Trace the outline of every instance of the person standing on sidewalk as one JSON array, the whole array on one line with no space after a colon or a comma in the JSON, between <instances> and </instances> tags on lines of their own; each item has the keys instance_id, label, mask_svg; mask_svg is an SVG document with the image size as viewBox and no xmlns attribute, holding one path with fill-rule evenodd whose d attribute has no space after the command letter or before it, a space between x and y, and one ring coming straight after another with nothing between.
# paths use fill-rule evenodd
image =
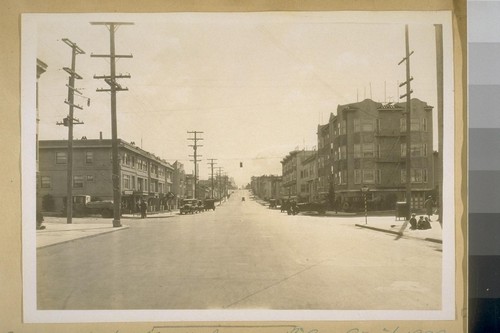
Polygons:
<instances>
[{"instance_id":1,"label":"person standing on sidewalk","mask_svg":"<svg viewBox=\"0 0 500 333\"><path fill-rule=\"evenodd\" d=\"M424 202L424 206L426 210L426 214L428 217L430 222L431 220L432 222L431 217L432 213L433 215L434 200L433 202L432 196L428 196L427 200Z\"/></svg>"},{"instance_id":2,"label":"person standing on sidewalk","mask_svg":"<svg viewBox=\"0 0 500 333\"><path fill-rule=\"evenodd\" d=\"M140 207L141 211L141 218L146 218L147 216L147 204L145 200L142 200L141 203Z\"/></svg>"}]
</instances>

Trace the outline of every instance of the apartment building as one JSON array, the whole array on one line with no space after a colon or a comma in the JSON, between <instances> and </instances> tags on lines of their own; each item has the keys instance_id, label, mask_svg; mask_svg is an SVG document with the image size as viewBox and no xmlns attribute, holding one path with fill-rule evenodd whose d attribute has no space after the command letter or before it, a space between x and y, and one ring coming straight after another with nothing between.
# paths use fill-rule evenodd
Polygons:
<instances>
[{"instance_id":1,"label":"apartment building","mask_svg":"<svg viewBox=\"0 0 500 333\"><path fill-rule=\"evenodd\" d=\"M153 154L144 150L132 143L128 143L120 139L118 143L120 160L120 167L119 174L122 199L121 205L123 213L134 213L137 209L137 203L141 200L147 200L150 211L159 211L171 209L175 195L172 192L172 181L174 168L167 162ZM112 169L112 139L73 140L73 180L72 178L73 195L89 195L95 200L113 200ZM40 140L39 145L39 182L37 186L37 196L42 200L42 209L46 211L60 211L64 209L67 193L67 140Z\"/></svg>"}]
</instances>

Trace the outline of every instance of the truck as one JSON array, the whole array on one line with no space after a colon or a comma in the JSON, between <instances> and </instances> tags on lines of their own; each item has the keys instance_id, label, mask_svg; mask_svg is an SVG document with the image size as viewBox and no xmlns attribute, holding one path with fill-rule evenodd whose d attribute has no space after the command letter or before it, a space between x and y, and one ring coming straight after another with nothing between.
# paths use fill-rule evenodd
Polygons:
<instances>
[{"instance_id":1,"label":"truck","mask_svg":"<svg viewBox=\"0 0 500 333\"><path fill-rule=\"evenodd\" d=\"M73 198L73 203L72 207L73 211L73 216L101 215L104 218L109 218L113 217L114 213L114 207L113 200L100 200L97 198L93 198L89 195L74 195ZM67 214L67 207L65 203L64 209L64 213Z\"/></svg>"}]
</instances>

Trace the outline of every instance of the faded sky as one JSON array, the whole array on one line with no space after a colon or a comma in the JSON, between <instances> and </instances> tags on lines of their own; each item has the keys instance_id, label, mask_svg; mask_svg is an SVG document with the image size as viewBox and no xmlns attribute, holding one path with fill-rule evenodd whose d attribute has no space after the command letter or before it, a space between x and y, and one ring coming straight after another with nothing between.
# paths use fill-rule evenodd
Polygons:
<instances>
[{"instance_id":1,"label":"faded sky","mask_svg":"<svg viewBox=\"0 0 500 333\"><path fill-rule=\"evenodd\" d=\"M75 126L74 137L98 138L101 131L106 139L111 137L110 112L110 98L108 93L96 92L96 88L108 88L102 80L92 79L93 75L109 74L109 62L102 58L91 58L89 54L109 54L109 33L104 26L90 26L89 21L129 21L136 25L120 27L116 33L116 54L133 54L133 58L117 60L117 73L130 73L132 78L118 81L130 90L117 93L118 136L128 142L132 141L170 162L181 161L189 173L193 169L187 131L204 131L202 146L199 151L203 156L199 166L201 179L207 178L209 170L207 158L213 158L240 185L246 184L252 175L281 174L281 158L297 146L311 148L316 145L316 131L318 123L326 123L331 112L336 113L337 105L351 103L372 97L375 101L398 101L397 83L405 80L405 65L397 65L404 56L404 23L410 23L410 49L415 52L411 59L413 97L423 100L436 107L435 23L443 23L445 39L445 112L451 112L451 49L449 13L391 13L278 12L274 13L197 13L104 15L32 15L37 22L37 57L49 66L39 81L40 139L67 139L67 127L54 125L67 115L67 74L60 68L70 66L71 50L61 39L68 38L79 45L87 54L77 56L76 70L85 78L75 83L91 101L90 107L86 107L86 99L75 97L77 103L85 106L83 112L75 108L75 116L86 124ZM404 87L398 91L402 96Z\"/></svg>"}]
</instances>

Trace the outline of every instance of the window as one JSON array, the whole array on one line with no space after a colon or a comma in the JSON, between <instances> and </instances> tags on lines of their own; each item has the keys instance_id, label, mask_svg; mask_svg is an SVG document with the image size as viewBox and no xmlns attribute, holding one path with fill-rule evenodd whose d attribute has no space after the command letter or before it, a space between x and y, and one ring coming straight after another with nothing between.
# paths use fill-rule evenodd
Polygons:
<instances>
[{"instance_id":1,"label":"window","mask_svg":"<svg viewBox=\"0 0 500 333\"><path fill-rule=\"evenodd\" d=\"M416 169L411 169L411 183L427 183L428 179L427 174L427 169L420 169L414 168ZM402 169L401 172L401 183L406 183L406 169Z\"/></svg>"},{"instance_id":2,"label":"window","mask_svg":"<svg viewBox=\"0 0 500 333\"><path fill-rule=\"evenodd\" d=\"M84 182L84 177L82 176L74 176L73 179L73 188L83 188Z\"/></svg>"},{"instance_id":3,"label":"window","mask_svg":"<svg viewBox=\"0 0 500 333\"><path fill-rule=\"evenodd\" d=\"M357 118L359 119L354 119L354 132L373 132L374 127L374 123L372 119L361 119Z\"/></svg>"},{"instance_id":4,"label":"window","mask_svg":"<svg viewBox=\"0 0 500 333\"><path fill-rule=\"evenodd\" d=\"M130 179L130 175L123 175L123 188L125 189L129 189L131 188Z\"/></svg>"},{"instance_id":5,"label":"window","mask_svg":"<svg viewBox=\"0 0 500 333\"><path fill-rule=\"evenodd\" d=\"M421 131L425 131L423 132L427 131L427 120L426 118L422 118L421 121Z\"/></svg>"},{"instance_id":6,"label":"window","mask_svg":"<svg viewBox=\"0 0 500 333\"><path fill-rule=\"evenodd\" d=\"M67 153L65 152L56 152L56 164L66 164L67 162Z\"/></svg>"},{"instance_id":7,"label":"window","mask_svg":"<svg viewBox=\"0 0 500 333\"><path fill-rule=\"evenodd\" d=\"M410 119L411 125L411 131L426 131L427 129L427 122L425 118L419 119L421 118L412 118ZM400 118L400 132L406 132L406 117L402 118Z\"/></svg>"},{"instance_id":8,"label":"window","mask_svg":"<svg viewBox=\"0 0 500 333\"><path fill-rule=\"evenodd\" d=\"M355 169L354 172L354 183L357 184L361 184L361 178L362 174L361 171L363 170L359 169Z\"/></svg>"},{"instance_id":9,"label":"window","mask_svg":"<svg viewBox=\"0 0 500 333\"><path fill-rule=\"evenodd\" d=\"M426 157L427 155L427 144L417 143L415 144L411 144L411 157ZM402 143L401 146L401 157L406 157L406 143Z\"/></svg>"},{"instance_id":10,"label":"window","mask_svg":"<svg viewBox=\"0 0 500 333\"><path fill-rule=\"evenodd\" d=\"M51 188L51 177L47 176L41 176L41 188Z\"/></svg>"},{"instance_id":11,"label":"window","mask_svg":"<svg viewBox=\"0 0 500 333\"><path fill-rule=\"evenodd\" d=\"M338 125L339 131L339 135L344 135L346 134L346 130L347 124L346 120L341 121Z\"/></svg>"},{"instance_id":12,"label":"window","mask_svg":"<svg viewBox=\"0 0 500 333\"><path fill-rule=\"evenodd\" d=\"M354 144L354 158L361 158L361 144Z\"/></svg>"},{"instance_id":13,"label":"window","mask_svg":"<svg viewBox=\"0 0 500 333\"><path fill-rule=\"evenodd\" d=\"M372 142L368 144L354 144L354 158L371 158L375 157L375 146Z\"/></svg>"},{"instance_id":14,"label":"window","mask_svg":"<svg viewBox=\"0 0 500 333\"><path fill-rule=\"evenodd\" d=\"M376 181L376 170L364 170L362 171L363 175L363 183L370 184L374 184Z\"/></svg>"},{"instance_id":15,"label":"window","mask_svg":"<svg viewBox=\"0 0 500 333\"><path fill-rule=\"evenodd\" d=\"M380 170L368 169L355 169L354 172L354 183L357 184L379 184L381 181L381 172Z\"/></svg>"},{"instance_id":16,"label":"window","mask_svg":"<svg viewBox=\"0 0 500 333\"><path fill-rule=\"evenodd\" d=\"M346 159L346 146L342 146L338 148L339 150L339 159L341 160Z\"/></svg>"},{"instance_id":17,"label":"window","mask_svg":"<svg viewBox=\"0 0 500 333\"><path fill-rule=\"evenodd\" d=\"M86 153L85 151L85 163L88 164L92 164L93 162L93 152L91 152L87 151Z\"/></svg>"},{"instance_id":18,"label":"window","mask_svg":"<svg viewBox=\"0 0 500 333\"><path fill-rule=\"evenodd\" d=\"M338 171L337 176L336 174L337 184L346 184L347 180L347 171L345 170L341 170L343 171Z\"/></svg>"},{"instance_id":19,"label":"window","mask_svg":"<svg viewBox=\"0 0 500 333\"><path fill-rule=\"evenodd\" d=\"M92 175L87 175L86 177L86 181L89 182L94 182L94 176Z\"/></svg>"},{"instance_id":20,"label":"window","mask_svg":"<svg viewBox=\"0 0 500 333\"><path fill-rule=\"evenodd\" d=\"M361 123L360 119L354 119L354 132L356 133L361 131Z\"/></svg>"}]
</instances>

